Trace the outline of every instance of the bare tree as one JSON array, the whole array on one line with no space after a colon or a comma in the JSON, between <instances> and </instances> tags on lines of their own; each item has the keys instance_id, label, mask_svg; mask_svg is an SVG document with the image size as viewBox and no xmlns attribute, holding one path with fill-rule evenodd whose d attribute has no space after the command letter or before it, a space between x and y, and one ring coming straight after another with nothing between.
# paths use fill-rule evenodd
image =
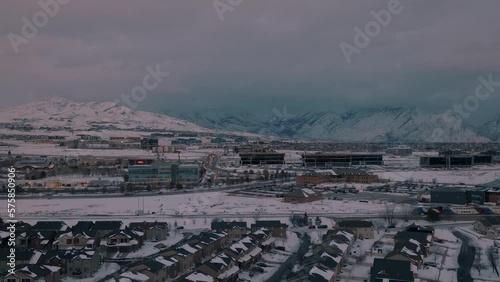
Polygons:
<instances>
[{"instance_id":1,"label":"bare tree","mask_svg":"<svg viewBox=\"0 0 500 282\"><path fill-rule=\"evenodd\" d=\"M382 217L389 225L393 225L395 222L395 207L397 207L393 204L386 204L384 209L382 212Z\"/></svg>"},{"instance_id":2,"label":"bare tree","mask_svg":"<svg viewBox=\"0 0 500 282\"><path fill-rule=\"evenodd\" d=\"M407 205L403 206L401 215L403 220L406 222L408 222L411 217L413 213L413 209L411 205Z\"/></svg>"},{"instance_id":3,"label":"bare tree","mask_svg":"<svg viewBox=\"0 0 500 282\"><path fill-rule=\"evenodd\" d=\"M487 257L488 261L494 272L495 274L496 272L497 276L500 276L499 272L497 268L498 253L496 248L494 246L490 246L487 250Z\"/></svg>"},{"instance_id":4,"label":"bare tree","mask_svg":"<svg viewBox=\"0 0 500 282\"><path fill-rule=\"evenodd\" d=\"M479 248L477 248L476 251L473 264L473 268L477 270L480 276L482 270L486 270L487 268L487 266L482 262L481 258L482 250Z\"/></svg>"}]
</instances>

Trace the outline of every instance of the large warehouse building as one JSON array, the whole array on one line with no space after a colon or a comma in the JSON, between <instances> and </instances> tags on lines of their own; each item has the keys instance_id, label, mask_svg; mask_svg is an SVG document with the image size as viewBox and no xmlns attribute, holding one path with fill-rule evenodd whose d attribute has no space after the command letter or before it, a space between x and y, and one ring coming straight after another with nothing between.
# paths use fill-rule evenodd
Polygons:
<instances>
[{"instance_id":1,"label":"large warehouse building","mask_svg":"<svg viewBox=\"0 0 500 282\"><path fill-rule=\"evenodd\" d=\"M365 154L361 153L357 154L348 154L318 153L316 154L302 154L302 165L305 167L321 167L325 168L336 167L346 167L356 165L383 165L383 154Z\"/></svg>"},{"instance_id":2,"label":"large warehouse building","mask_svg":"<svg viewBox=\"0 0 500 282\"><path fill-rule=\"evenodd\" d=\"M259 165L274 164L272 165L279 164L283 164L285 163L284 159L285 155L284 153L270 152L251 152L247 153L241 153L239 154L240 158L240 164L243 165Z\"/></svg>"},{"instance_id":3,"label":"large warehouse building","mask_svg":"<svg viewBox=\"0 0 500 282\"><path fill-rule=\"evenodd\" d=\"M446 187L445 187L431 191L431 203L452 204L462 205L471 204L476 204L481 205L483 204L488 200L486 199L487 195L485 189L479 187L477 188Z\"/></svg>"},{"instance_id":4,"label":"large warehouse building","mask_svg":"<svg viewBox=\"0 0 500 282\"><path fill-rule=\"evenodd\" d=\"M482 165L489 164L493 163L493 156L489 155L458 155L454 156L428 156L420 157L420 166L425 167L447 168L456 167L469 167L475 165Z\"/></svg>"},{"instance_id":5,"label":"large warehouse building","mask_svg":"<svg viewBox=\"0 0 500 282\"><path fill-rule=\"evenodd\" d=\"M197 165L170 163L163 163L159 164L139 165L129 166L128 170L129 180L128 182L132 184L145 186L150 185L153 187L166 187L172 184L177 184L177 183L185 185L196 184L200 178L200 171Z\"/></svg>"}]
</instances>

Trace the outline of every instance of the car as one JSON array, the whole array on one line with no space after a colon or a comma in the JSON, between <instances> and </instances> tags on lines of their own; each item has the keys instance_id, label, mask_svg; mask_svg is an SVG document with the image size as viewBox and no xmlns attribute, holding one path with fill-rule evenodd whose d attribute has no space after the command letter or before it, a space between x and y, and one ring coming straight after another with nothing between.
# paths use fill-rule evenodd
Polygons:
<instances>
[{"instance_id":1,"label":"car","mask_svg":"<svg viewBox=\"0 0 500 282\"><path fill-rule=\"evenodd\" d=\"M184 226L180 226L175 229L179 230L183 230L184 228Z\"/></svg>"},{"instance_id":2,"label":"car","mask_svg":"<svg viewBox=\"0 0 500 282\"><path fill-rule=\"evenodd\" d=\"M310 227L309 225L309 229L316 229L316 226L315 225L311 225Z\"/></svg>"},{"instance_id":3,"label":"car","mask_svg":"<svg viewBox=\"0 0 500 282\"><path fill-rule=\"evenodd\" d=\"M329 227L326 225L320 225L319 224L318 229L326 229Z\"/></svg>"}]
</instances>

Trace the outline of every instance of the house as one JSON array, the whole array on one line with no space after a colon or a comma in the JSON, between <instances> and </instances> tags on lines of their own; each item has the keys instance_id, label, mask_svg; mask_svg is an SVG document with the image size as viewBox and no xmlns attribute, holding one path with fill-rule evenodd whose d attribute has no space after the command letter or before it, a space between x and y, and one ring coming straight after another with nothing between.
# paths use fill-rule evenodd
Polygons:
<instances>
[{"instance_id":1,"label":"house","mask_svg":"<svg viewBox=\"0 0 500 282\"><path fill-rule=\"evenodd\" d=\"M132 271L129 271L122 273L119 275L119 279L115 280L111 280L113 281L122 282L154 282L146 275L138 272Z\"/></svg>"},{"instance_id":2,"label":"house","mask_svg":"<svg viewBox=\"0 0 500 282\"><path fill-rule=\"evenodd\" d=\"M201 262L202 258L202 251L198 247L194 247L188 244L184 243L173 247L159 254L163 257L163 258L177 263L178 268L177 273L183 273L190 269L195 262Z\"/></svg>"},{"instance_id":3,"label":"house","mask_svg":"<svg viewBox=\"0 0 500 282\"><path fill-rule=\"evenodd\" d=\"M52 249L55 238L57 233L54 231L39 231L29 230L28 232L24 232L18 235L16 239L20 241L20 245L28 248L48 250Z\"/></svg>"},{"instance_id":4,"label":"house","mask_svg":"<svg viewBox=\"0 0 500 282\"><path fill-rule=\"evenodd\" d=\"M198 246L201 250L201 257L204 258L212 255L216 251L225 247L227 242L227 234L212 232L202 232L198 235L195 235L188 238L185 242L191 245Z\"/></svg>"},{"instance_id":5,"label":"house","mask_svg":"<svg viewBox=\"0 0 500 282\"><path fill-rule=\"evenodd\" d=\"M127 228L123 230L116 230L109 233L102 237L100 244L101 252L107 257L108 257L116 253L127 253L132 252L138 250L142 246L144 233L137 231L131 230Z\"/></svg>"},{"instance_id":6,"label":"house","mask_svg":"<svg viewBox=\"0 0 500 282\"><path fill-rule=\"evenodd\" d=\"M284 202L291 203L305 203L317 201L322 200L323 198L322 194L307 188L302 188L304 189L295 190L291 192L284 195Z\"/></svg>"},{"instance_id":7,"label":"house","mask_svg":"<svg viewBox=\"0 0 500 282\"><path fill-rule=\"evenodd\" d=\"M0 238L1 240L0 245L0 249L4 247L7 248L8 246L8 240L10 236L11 229L15 228L16 242L15 241L16 248L24 249L28 248L27 240L21 241L19 237L21 233L26 233L31 229L31 225L22 221L19 221L15 223L7 223L3 224L0 228Z\"/></svg>"},{"instance_id":8,"label":"house","mask_svg":"<svg viewBox=\"0 0 500 282\"><path fill-rule=\"evenodd\" d=\"M152 281L165 281L168 277L167 267L164 263L158 262L160 261L150 259L136 263L129 267L128 270L133 272L137 272L145 275Z\"/></svg>"},{"instance_id":9,"label":"house","mask_svg":"<svg viewBox=\"0 0 500 282\"><path fill-rule=\"evenodd\" d=\"M201 263L201 262L203 258L203 253L202 251L203 247L199 244L190 244L186 243L181 245L176 249L181 253L187 255L192 255L193 259L193 263L198 264L196 263Z\"/></svg>"},{"instance_id":10,"label":"house","mask_svg":"<svg viewBox=\"0 0 500 282\"><path fill-rule=\"evenodd\" d=\"M488 217L483 217L473 223L473 227L476 232L486 235L493 236L497 236L500 232L500 217L496 216L486 216Z\"/></svg>"},{"instance_id":11,"label":"house","mask_svg":"<svg viewBox=\"0 0 500 282\"><path fill-rule=\"evenodd\" d=\"M399 245L403 245L409 242L414 244L419 243L422 248L421 248L420 252L425 256L427 255L427 251L430 247L433 240L433 236L431 234L423 232L402 231L397 233L396 234L394 238L395 242L395 248Z\"/></svg>"},{"instance_id":12,"label":"house","mask_svg":"<svg viewBox=\"0 0 500 282\"><path fill-rule=\"evenodd\" d=\"M214 257L203 264L199 267L197 269L198 272L208 275L215 279L217 281L225 282L230 281L235 281L237 278L240 270L233 259L226 254L222 253Z\"/></svg>"},{"instance_id":13,"label":"house","mask_svg":"<svg viewBox=\"0 0 500 282\"><path fill-rule=\"evenodd\" d=\"M272 220L268 221L256 221L256 223L251 225L251 231L254 232L264 228L270 231L273 237L287 238L286 237L286 232L288 227L289 226L285 224L278 220Z\"/></svg>"},{"instance_id":14,"label":"house","mask_svg":"<svg viewBox=\"0 0 500 282\"><path fill-rule=\"evenodd\" d=\"M122 221L96 221L93 226L91 230L95 231L97 236L103 236L113 231L118 230L123 230L127 227L126 226Z\"/></svg>"},{"instance_id":15,"label":"house","mask_svg":"<svg viewBox=\"0 0 500 282\"><path fill-rule=\"evenodd\" d=\"M61 232L65 232L69 230L70 229L68 225L67 225L62 221L39 221L34 225L32 226L30 230L33 231L46 231Z\"/></svg>"},{"instance_id":16,"label":"house","mask_svg":"<svg viewBox=\"0 0 500 282\"><path fill-rule=\"evenodd\" d=\"M414 282L414 274L412 270L410 262L396 260L375 258L372 266L370 272L370 282L398 281L399 282Z\"/></svg>"},{"instance_id":17,"label":"house","mask_svg":"<svg viewBox=\"0 0 500 282\"><path fill-rule=\"evenodd\" d=\"M49 282L60 282L60 269L59 267L43 265L16 265L14 273L6 271L0 274L0 282L36 282L40 281Z\"/></svg>"},{"instance_id":18,"label":"house","mask_svg":"<svg viewBox=\"0 0 500 282\"><path fill-rule=\"evenodd\" d=\"M71 227L70 231L62 233L58 235L53 243L55 249L63 250L70 249L96 249L98 245L97 230L93 228L95 224L91 221L80 221L72 227Z\"/></svg>"},{"instance_id":19,"label":"house","mask_svg":"<svg viewBox=\"0 0 500 282\"><path fill-rule=\"evenodd\" d=\"M99 266L99 252L92 250L52 250L47 252L44 256L44 263L48 265L60 267L60 272L61 276L69 276L80 279L91 277L97 270Z\"/></svg>"},{"instance_id":20,"label":"house","mask_svg":"<svg viewBox=\"0 0 500 282\"><path fill-rule=\"evenodd\" d=\"M129 228L133 230L140 231L145 233L145 241L162 241L167 239L169 233L168 222L159 222L157 221L153 222L149 222L143 221L145 222L133 222L129 224Z\"/></svg>"},{"instance_id":21,"label":"house","mask_svg":"<svg viewBox=\"0 0 500 282\"><path fill-rule=\"evenodd\" d=\"M175 262L177 266L177 273L181 274L185 272L192 266L194 262L193 258L193 254L178 251L176 248L171 248L159 254L166 260L167 260Z\"/></svg>"},{"instance_id":22,"label":"house","mask_svg":"<svg viewBox=\"0 0 500 282\"><path fill-rule=\"evenodd\" d=\"M178 281L185 282L214 282L216 281L212 276L208 275L198 272L193 272L182 278Z\"/></svg>"},{"instance_id":23,"label":"house","mask_svg":"<svg viewBox=\"0 0 500 282\"><path fill-rule=\"evenodd\" d=\"M23 249L15 251L15 261L16 265L40 264L44 263L43 262L43 253L37 250L31 249ZM1 272L10 268L8 264L11 260L7 257L10 255L10 248L0 248L0 272Z\"/></svg>"},{"instance_id":24,"label":"house","mask_svg":"<svg viewBox=\"0 0 500 282\"><path fill-rule=\"evenodd\" d=\"M250 236L246 236L239 241L235 243L231 244L231 245L224 249L224 253L233 259L238 262L238 266L242 269L246 269L252 264L258 261L261 257L262 249L258 245L258 241L254 239Z\"/></svg>"},{"instance_id":25,"label":"house","mask_svg":"<svg viewBox=\"0 0 500 282\"><path fill-rule=\"evenodd\" d=\"M315 265L309 272L309 278L308 280L312 282L330 282L335 281L335 272L330 269L319 264L320 265Z\"/></svg>"},{"instance_id":26,"label":"house","mask_svg":"<svg viewBox=\"0 0 500 282\"><path fill-rule=\"evenodd\" d=\"M415 223L413 223L405 229L407 230L405 231L412 232L423 233L428 234L433 236L434 234L434 228L430 226L422 226Z\"/></svg>"},{"instance_id":27,"label":"house","mask_svg":"<svg viewBox=\"0 0 500 282\"><path fill-rule=\"evenodd\" d=\"M159 256L155 258L155 261L162 263L164 266L165 264L166 272L166 276L170 278L174 278L178 276L178 269L177 262L173 260L168 260L161 256Z\"/></svg>"},{"instance_id":28,"label":"house","mask_svg":"<svg viewBox=\"0 0 500 282\"><path fill-rule=\"evenodd\" d=\"M223 232L227 233L229 240L238 240L244 235L248 232L247 222L240 222L234 221L230 222L220 221L213 221L211 224L211 229L216 231L219 232Z\"/></svg>"},{"instance_id":29,"label":"house","mask_svg":"<svg viewBox=\"0 0 500 282\"><path fill-rule=\"evenodd\" d=\"M371 221L359 220L344 220L342 221L337 223L338 227L344 229L349 230L355 233L357 238L362 239L374 239L374 227L372 222Z\"/></svg>"}]
</instances>

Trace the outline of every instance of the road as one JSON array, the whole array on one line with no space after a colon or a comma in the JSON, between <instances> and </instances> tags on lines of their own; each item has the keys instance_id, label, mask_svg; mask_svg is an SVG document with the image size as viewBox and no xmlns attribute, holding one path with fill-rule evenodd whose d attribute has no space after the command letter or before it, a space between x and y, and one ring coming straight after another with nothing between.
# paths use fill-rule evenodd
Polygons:
<instances>
[{"instance_id":1,"label":"road","mask_svg":"<svg viewBox=\"0 0 500 282\"><path fill-rule=\"evenodd\" d=\"M159 195L169 195L188 194L198 193L215 192L227 191L257 187L264 185L274 184L274 180L269 180L267 181L262 181L231 185L222 187L210 188L195 188L191 189L171 190L162 190L161 194L157 191L147 192L136 192L132 195L124 195L124 193L99 193L77 194L52 194L51 197L53 199L68 198L106 198L129 197L155 197ZM21 194L16 195L16 199L44 199L48 196ZM7 199L7 195L0 195L0 199ZM284 183L292 183L294 182L288 181Z\"/></svg>"},{"instance_id":2,"label":"road","mask_svg":"<svg viewBox=\"0 0 500 282\"><path fill-rule=\"evenodd\" d=\"M457 272L457 281L462 282L472 282L474 281L471 276L470 273L474 260L476 249L469 244L469 238L460 232L455 230L453 234L462 241L462 245L460 251L459 257L458 258L459 268Z\"/></svg>"}]
</instances>

